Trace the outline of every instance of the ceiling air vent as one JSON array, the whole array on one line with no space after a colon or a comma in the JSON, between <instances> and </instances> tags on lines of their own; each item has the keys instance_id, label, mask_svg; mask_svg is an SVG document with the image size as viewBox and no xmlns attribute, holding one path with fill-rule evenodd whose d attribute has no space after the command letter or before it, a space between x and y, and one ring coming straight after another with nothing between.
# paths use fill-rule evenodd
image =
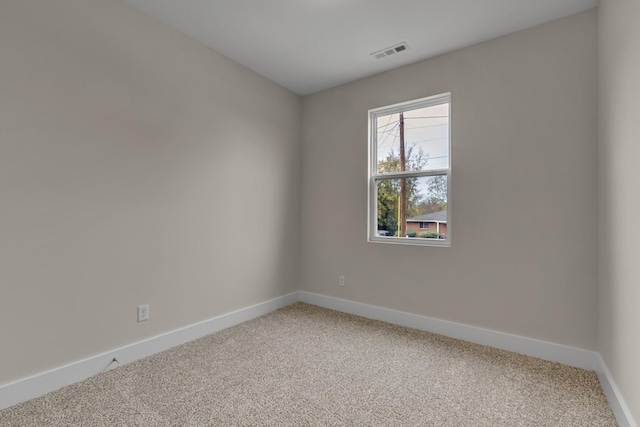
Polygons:
<instances>
[{"instance_id":1,"label":"ceiling air vent","mask_svg":"<svg viewBox=\"0 0 640 427\"><path fill-rule=\"evenodd\" d=\"M377 51L370 54L371 55L375 57L377 59L381 59L387 56L388 56L404 51L408 49L408 45L404 42L400 43L400 44Z\"/></svg>"}]
</instances>

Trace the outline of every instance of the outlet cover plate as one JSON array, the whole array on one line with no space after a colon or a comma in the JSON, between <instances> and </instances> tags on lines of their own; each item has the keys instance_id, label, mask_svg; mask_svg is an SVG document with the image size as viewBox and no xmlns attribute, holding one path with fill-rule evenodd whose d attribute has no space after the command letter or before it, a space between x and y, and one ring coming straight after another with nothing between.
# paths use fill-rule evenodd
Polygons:
<instances>
[{"instance_id":1,"label":"outlet cover plate","mask_svg":"<svg viewBox=\"0 0 640 427\"><path fill-rule=\"evenodd\" d=\"M137 318L138 322L140 322L145 321L149 319L149 306L148 304L144 304L137 307Z\"/></svg>"}]
</instances>

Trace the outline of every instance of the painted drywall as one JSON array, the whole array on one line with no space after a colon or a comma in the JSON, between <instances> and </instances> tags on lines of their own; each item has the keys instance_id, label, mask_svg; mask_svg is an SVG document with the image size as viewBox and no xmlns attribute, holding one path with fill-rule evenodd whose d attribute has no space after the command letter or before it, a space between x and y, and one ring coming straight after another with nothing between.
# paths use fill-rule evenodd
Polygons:
<instances>
[{"instance_id":1,"label":"painted drywall","mask_svg":"<svg viewBox=\"0 0 640 427\"><path fill-rule=\"evenodd\" d=\"M302 285L303 290L591 350L596 350L597 308L597 172L596 145L597 57L596 10L589 11L303 98ZM367 242L367 113L369 109L446 92L452 92L452 246L448 248L393 245ZM338 288L338 275L346 275L346 287Z\"/></svg>"},{"instance_id":2,"label":"painted drywall","mask_svg":"<svg viewBox=\"0 0 640 427\"><path fill-rule=\"evenodd\" d=\"M640 204L638 194L640 147L638 140L640 133L640 122L637 115L640 110L640 28L640 3L635 0L601 0L598 13L599 45L599 241L599 350L613 377L634 419L640 423L640 273L637 260L640 253Z\"/></svg>"},{"instance_id":3,"label":"painted drywall","mask_svg":"<svg viewBox=\"0 0 640 427\"><path fill-rule=\"evenodd\" d=\"M20 0L0 3L0 348L0 385L297 290L299 241L299 161L301 130L301 98L120 2L107 0ZM150 303L150 321L136 323L136 305Z\"/></svg>"}]
</instances>

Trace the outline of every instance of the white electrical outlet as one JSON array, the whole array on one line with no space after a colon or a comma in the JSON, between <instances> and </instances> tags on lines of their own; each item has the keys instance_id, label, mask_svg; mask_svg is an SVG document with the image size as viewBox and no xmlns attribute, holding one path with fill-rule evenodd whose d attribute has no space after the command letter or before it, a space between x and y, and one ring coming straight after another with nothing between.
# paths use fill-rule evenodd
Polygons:
<instances>
[{"instance_id":1,"label":"white electrical outlet","mask_svg":"<svg viewBox=\"0 0 640 427\"><path fill-rule=\"evenodd\" d=\"M137 307L137 318L138 322L140 322L145 321L149 319L149 306L150 305L146 304L145 305L141 305Z\"/></svg>"},{"instance_id":2,"label":"white electrical outlet","mask_svg":"<svg viewBox=\"0 0 640 427\"><path fill-rule=\"evenodd\" d=\"M342 276L339 276L339 286L341 287L345 287L346 279L344 275L340 275Z\"/></svg>"}]
</instances>

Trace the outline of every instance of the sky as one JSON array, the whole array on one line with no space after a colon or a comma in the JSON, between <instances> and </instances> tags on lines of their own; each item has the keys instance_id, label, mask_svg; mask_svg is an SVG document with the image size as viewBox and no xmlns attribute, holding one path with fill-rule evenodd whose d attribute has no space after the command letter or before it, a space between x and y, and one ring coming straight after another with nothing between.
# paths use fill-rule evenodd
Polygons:
<instances>
[{"instance_id":1,"label":"sky","mask_svg":"<svg viewBox=\"0 0 640 427\"><path fill-rule=\"evenodd\" d=\"M405 149L415 145L414 151L420 148L429 155L429 159L424 168L428 170L435 169L448 168L449 164L449 104L447 103L404 112L405 132ZM393 151L397 157L400 145L399 126L399 113L377 117L377 161L383 160Z\"/></svg>"}]
</instances>

